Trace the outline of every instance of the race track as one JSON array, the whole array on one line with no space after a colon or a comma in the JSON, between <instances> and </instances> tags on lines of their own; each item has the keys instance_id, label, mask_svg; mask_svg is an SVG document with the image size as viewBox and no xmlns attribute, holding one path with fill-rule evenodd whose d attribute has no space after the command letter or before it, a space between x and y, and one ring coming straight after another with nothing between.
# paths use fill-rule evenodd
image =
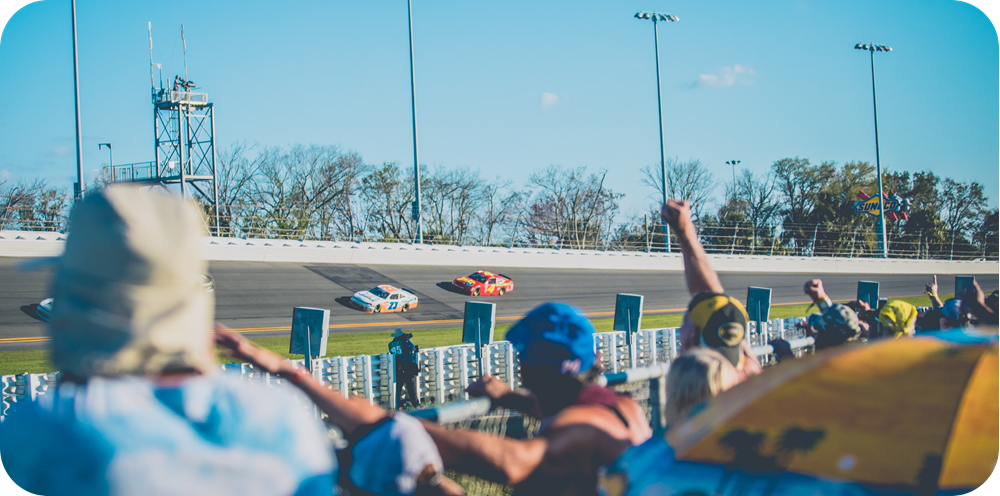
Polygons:
<instances>
[{"instance_id":1,"label":"race track","mask_svg":"<svg viewBox=\"0 0 1000 496\"><path fill-rule=\"evenodd\" d=\"M464 302L474 298L448 290L451 279L485 267L410 266L394 265L329 265L296 263L212 262L209 270L216 282L217 320L230 327L247 331L255 336L288 335L293 306L326 308L331 310L331 332L359 332L390 329L402 325L410 329L460 327L460 322L443 322L462 318ZM616 293L644 294L646 313L682 311L689 299L682 272L510 268L500 271L515 280L515 290L507 295L475 298L480 301L496 302L500 322L511 322L541 302L555 300L573 304L588 313L613 312ZM17 338L37 338L45 335L44 325L34 317L34 306L47 296L48 274L44 272L20 272L16 265L24 259L0 258L0 350L40 348L46 345L40 340L21 341ZM801 285L812 276L805 274L742 274L724 273L719 276L727 290L743 300L749 285L773 288L772 303L806 302ZM823 279L828 292L835 299L854 298L859 279L880 281L882 296L920 296L929 277L921 275L885 275L876 277L846 274L827 275ZM419 306L407 313L366 314L349 306L348 301L353 292L369 289L378 284L390 284L412 290L420 297ZM998 274L974 274L986 291L998 288ZM941 293L953 293L954 276L940 277Z\"/></svg>"}]
</instances>

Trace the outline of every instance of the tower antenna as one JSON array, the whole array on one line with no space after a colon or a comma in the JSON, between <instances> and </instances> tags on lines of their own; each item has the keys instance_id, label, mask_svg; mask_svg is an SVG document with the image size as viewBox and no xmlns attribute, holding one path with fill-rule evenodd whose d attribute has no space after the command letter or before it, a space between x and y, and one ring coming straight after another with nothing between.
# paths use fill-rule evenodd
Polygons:
<instances>
[{"instance_id":1,"label":"tower antenna","mask_svg":"<svg viewBox=\"0 0 1000 496\"><path fill-rule=\"evenodd\" d=\"M181 28L181 33L183 49L184 59L185 81L188 81L188 74L186 58L186 43L184 33L184 27L182 23Z\"/></svg>"},{"instance_id":2,"label":"tower antenna","mask_svg":"<svg viewBox=\"0 0 1000 496\"><path fill-rule=\"evenodd\" d=\"M151 30L151 20L148 23L149 42L150 66L151 89L155 87L154 77L153 70L154 72L153 53L152 41Z\"/></svg>"}]
</instances>

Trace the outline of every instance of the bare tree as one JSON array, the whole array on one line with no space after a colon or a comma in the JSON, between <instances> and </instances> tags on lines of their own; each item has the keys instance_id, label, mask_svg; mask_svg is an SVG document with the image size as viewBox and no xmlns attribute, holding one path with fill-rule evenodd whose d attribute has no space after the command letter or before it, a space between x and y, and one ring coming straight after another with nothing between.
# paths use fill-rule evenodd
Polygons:
<instances>
[{"instance_id":1,"label":"bare tree","mask_svg":"<svg viewBox=\"0 0 1000 496\"><path fill-rule=\"evenodd\" d=\"M6 181L0 180L0 230L16 229L21 230L34 230L53 231L64 227L67 217L67 200L66 195L63 191L50 187L45 179L35 179L29 182L21 181L11 184Z\"/></svg>"},{"instance_id":2,"label":"bare tree","mask_svg":"<svg viewBox=\"0 0 1000 496\"><path fill-rule=\"evenodd\" d=\"M516 230L518 209L525 196L524 192L509 189L513 182L508 180L502 180L499 176L496 180L483 184L480 189L479 194L482 200L482 205L478 213L477 217L480 234L480 243L484 246L492 245L494 233L498 230L510 226L512 219L515 224L512 229Z\"/></svg>"},{"instance_id":3,"label":"bare tree","mask_svg":"<svg viewBox=\"0 0 1000 496\"><path fill-rule=\"evenodd\" d=\"M975 181L965 182L956 181L946 177L941 185L941 189L938 196L944 213L942 217L951 239L951 247L949 251L949 258L953 258L955 241L956 237L964 240L964 234L975 230L978 224L982 223L985 216L978 215L986 211L986 199L983 185Z\"/></svg>"},{"instance_id":4,"label":"bare tree","mask_svg":"<svg viewBox=\"0 0 1000 496\"><path fill-rule=\"evenodd\" d=\"M712 199L711 195L715 188L713 175L699 160L693 159L683 163L676 158L672 158L665 161L667 198L686 199L691 202L693 214L696 218L702 210ZM662 185L663 172L659 166L653 167L647 165L642 168L642 183L657 191L656 202L662 201L663 190Z\"/></svg>"},{"instance_id":5,"label":"bare tree","mask_svg":"<svg viewBox=\"0 0 1000 496\"><path fill-rule=\"evenodd\" d=\"M426 224L424 238L432 241L438 241L463 243L474 222L476 211L483 202L478 193L483 183L477 171L473 171L466 166L450 170L440 167L423 180L422 198Z\"/></svg>"},{"instance_id":6,"label":"bare tree","mask_svg":"<svg viewBox=\"0 0 1000 496\"><path fill-rule=\"evenodd\" d=\"M395 241L412 238L411 222L409 218L410 205L414 198L412 186L413 180L412 173L404 173L396 162L388 162L376 167L361 180L362 186L360 193L365 214L365 225L382 239Z\"/></svg>"},{"instance_id":7,"label":"bare tree","mask_svg":"<svg viewBox=\"0 0 1000 496\"><path fill-rule=\"evenodd\" d=\"M529 176L529 187L538 189L522 215L532 235L540 241L549 238L558 246L580 248L600 246L602 239L603 229L619 210L619 201L624 195L605 188L604 183L607 171L586 175L586 167L572 168L551 165L545 169Z\"/></svg>"},{"instance_id":8,"label":"bare tree","mask_svg":"<svg viewBox=\"0 0 1000 496\"><path fill-rule=\"evenodd\" d=\"M751 226L751 253L755 248L757 235L760 228L771 227L777 218L782 206L781 202L776 198L775 192L777 188L772 175L768 173L762 177L757 176L748 169L744 169L733 185L728 188L726 194L742 210Z\"/></svg>"},{"instance_id":9,"label":"bare tree","mask_svg":"<svg viewBox=\"0 0 1000 496\"><path fill-rule=\"evenodd\" d=\"M332 225L338 207L350 206L345 199L357 178L363 171L357 165L361 159L354 157L346 158L336 146L296 145L285 152L272 148L262 152L258 178L254 183L254 200L262 219L264 229L269 235L283 237L302 237L308 235L322 239L332 235Z\"/></svg>"}]
</instances>

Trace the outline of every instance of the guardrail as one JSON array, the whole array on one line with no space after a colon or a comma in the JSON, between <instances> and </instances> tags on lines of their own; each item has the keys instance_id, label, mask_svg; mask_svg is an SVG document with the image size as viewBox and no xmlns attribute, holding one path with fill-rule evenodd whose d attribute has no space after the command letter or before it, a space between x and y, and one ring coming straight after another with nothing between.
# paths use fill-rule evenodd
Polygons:
<instances>
[{"instance_id":1,"label":"guardrail","mask_svg":"<svg viewBox=\"0 0 1000 496\"><path fill-rule=\"evenodd\" d=\"M387 354L318 358L311 361L314 379L346 396L353 395L365 397L372 403L388 408L395 408L395 381L391 355ZM479 378L479 367L473 343L420 350L418 358L418 394L424 404L443 404L458 400L469 400L464 390ZM639 379L628 370L669 364L677 354L678 346L677 328L642 329L636 333L635 363L631 363L630 351L626 345L624 331L595 333L595 349L600 352L602 365L613 385L619 376L629 383ZM34 400L37 396L45 394L59 379L59 371L42 374L24 374L1 376L2 396L0 403L0 421L14 403ZM513 390L521 385L517 352L508 341L499 341L487 345L483 357L483 371L507 383ZM751 323L749 339L763 365L773 362L772 350L765 344L773 338L798 339L805 337L794 326L801 318L769 321L762 332L757 332L755 323ZM248 363L228 363L220 366L225 373L237 374L244 380L261 382L266 385L282 384L284 380L258 370ZM809 346L805 341L793 341L794 345ZM303 359L291 362L304 365Z\"/></svg>"},{"instance_id":2,"label":"guardrail","mask_svg":"<svg viewBox=\"0 0 1000 496\"><path fill-rule=\"evenodd\" d=\"M679 253L651 253L632 251L608 251L502 247L484 247L449 245L419 245L388 243L356 243L350 242L223 238L205 237L203 257L211 261L241 261L389 265L484 266L500 269L505 267L666 271L683 271L683 261ZM787 273L826 274L830 273L881 274L944 274L967 275L996 273L999 266L995 261L959 261L782 256L709 254L708 258L717 272ZM0 231L0 256L17 257L55 256L62 253L65 235L57 232L13 231Z\"/></svg>"}]
</instances>

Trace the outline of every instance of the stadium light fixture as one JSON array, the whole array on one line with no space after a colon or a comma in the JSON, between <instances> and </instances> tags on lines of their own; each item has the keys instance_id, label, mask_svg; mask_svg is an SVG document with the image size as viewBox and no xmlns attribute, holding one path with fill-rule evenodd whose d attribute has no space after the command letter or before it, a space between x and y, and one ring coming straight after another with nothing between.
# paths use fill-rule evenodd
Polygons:
<instances>
[{"instance_id":1,"label":"stadium light fixture","mask_svg":"<svg viewBox=\"0 0 1000 496\"><path fill-rule=\"evenodd\" d=\"M109 167L113 167L113 158L112 143L99 143L99 150L103 149L103 147L107 147L109 151Z\"/></svg>"},{"instance_id":2,"label":"stadium light fixture","mask_svg":"<svg viewBox=\"0 0 1000 496\"><path fill-rule=\"evenodd\" d=\"M658 50L658 45L657 22L674 22L679 21L679 17L674 15L655 12L646 12L642 11L635 14L635 19L646 20L652 19L654 28L654 49L656 64L657 94L661 164L661 177L662 199L664 206L667 201L665 159L664 148L662 122L662 107L660 83L660 76ZM664 223L663 228L665 239L665 250L670 253L671 249L669 226Z\"/></svg>"},{"instance_id":3,"label":"stadium light fixture","mask_svg":"<svg viewBox=\"0 0 1000 496\"><path fill-rule=\"evenodd\" d=\"M725 162L727 165L731 165L732 166L733 174L733 178L734 188L735 186L736 181L735 170L735 166L742 162L739 160L730 160Z\"/></svg>"},{"instance_id":4,"label":"stadium light fixture","mask_svg":"<svg viewBox=\"0 0 1000 496\"><path fill-rule=\"evenodd\" d=\"M882 258L888 258L887 237L885 219L883 189L883 182L880 165L880 160L878 136L877 105L874 60L874 52L891 52L893 49L889 46L870 43L857 43L854 48L860 50L868 51L870 54L872 85L874 118L876 155L876 163L878 186L879 216L879 236L882 254Z\"/></svg>"}]
</instances>

